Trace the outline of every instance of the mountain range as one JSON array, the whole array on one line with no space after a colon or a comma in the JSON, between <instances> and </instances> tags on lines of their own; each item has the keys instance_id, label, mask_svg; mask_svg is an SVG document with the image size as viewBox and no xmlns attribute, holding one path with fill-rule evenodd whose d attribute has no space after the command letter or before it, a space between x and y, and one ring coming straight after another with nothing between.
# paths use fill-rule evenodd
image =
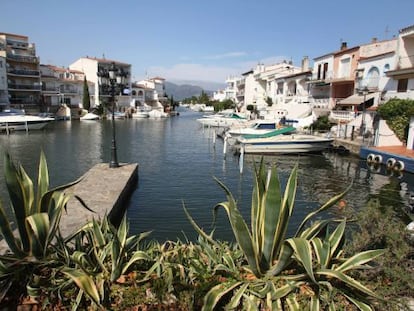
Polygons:
<instances>
[{"instance_id":1,"label":"mountain range","mask_svg":"<svg viewBox=\"0 0 414 311\"><path fill-rule=\"evenodd\" d=\"M207 95L211 96L215 90L224 88L226 84L217 83L213 82L195 81L176 81L175 83L171 82L165 81L165 90L168 96L173 96L174 100L179 101L194 96L199 97L203 90Z\"/></svg>"}]
</instances>

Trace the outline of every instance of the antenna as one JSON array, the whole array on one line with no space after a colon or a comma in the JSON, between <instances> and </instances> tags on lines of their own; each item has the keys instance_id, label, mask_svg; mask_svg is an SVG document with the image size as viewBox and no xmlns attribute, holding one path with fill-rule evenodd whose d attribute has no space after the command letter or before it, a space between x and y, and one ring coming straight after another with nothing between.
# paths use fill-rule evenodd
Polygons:
<instances>
[{"instance_id":1,"label":"antenna","mask_svg":"<svg viewBox=\"0 0 414 311\"><path fill-rule=\"evenodd\" d=\"M384 30L385 35L385 39L389 39L388 38L389 29L388 24L385 28L385 32Z\"/></svg>"}]
</instances>

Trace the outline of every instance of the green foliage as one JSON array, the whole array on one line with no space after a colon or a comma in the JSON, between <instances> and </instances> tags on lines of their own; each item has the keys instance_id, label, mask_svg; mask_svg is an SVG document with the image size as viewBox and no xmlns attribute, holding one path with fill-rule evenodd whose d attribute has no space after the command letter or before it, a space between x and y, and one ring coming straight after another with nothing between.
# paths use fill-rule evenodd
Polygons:
<instances>
[{"instance_id":1,"label":"green foliage","mask_svg":"<svg viewBox=\"0 0 414 311\"><path fill-rule=\"evenodd\" d=\"M213 107L214 105L214 110L217 112L222 111L227 109L231 109L235 108L235 104L231 99L227 99L223 101L216 101L212 102Z\"/></svg>"},{"instance_id":2,"label":"green foliage","mask_svg":"<svg viewBox=\"0 0 414 311\"><path fill-rule=\"evenodd\" d=\"M78 297L82 297L84 292L94 304L99 306L103 303L108 300L110 284L117 281L120 277L127 273L128 269L137 262L151 260L147 253L137 249L138 245L149 233L145 233L128 237L129 231L125 216L117 229L109 222L106 216L100 223L94 220L88 223L72 235L67 238L65 242L76 246L73 248L66 248L65 259L66 265L62 271L79 289ZM66 282L62 286L66 287L71 285Z\"/></svg>"},{"instance_id":3,"label":"green foliage","mask_svg":"<svg viewBox=\"0 0 414 311\"><path fill-rule=\"evenodd\" d=\"M267 105L270 107L273 105L273 101L271 97L267 97L266 100Z\"/></svg>"},{"instance_id":4,"label":"green foliage","mask_svg":"<svg viewBox=\"0 0 414 311\"><path fill-rule=\"evenodd\" d=\"M247 271L245 275L233 271L232 278L211 288L204 300L203 310L212 310L226 297L231 297L225 308L233 309L241 305L245 307L261 304L263 308L278 309L289 306L298 309L311 305L313 310L335 308L334 298L340 297L347 302L365 310L371 310L369 297L380 298L366 287L348 275L349 271L357 269L382 254L381 250L368 251L356 254L348 259L344 257L342 248L344 243L345 220L329 234L328 232L330 220L318 220L306 227L309 221L315 216L331 207L345 195L346 191L332 198L318 209L308 214L299 226L295 235L288 239L286 233L293 210L297 184L297 166L292 170L283 194L275 168L266 173L263 158L258 169L255 166L255 180L252 198L250 228L244 220L231 193L222 183L217 181L226 193L227 201L218 204L214 210L216 215L218 208L223 208L226 212L238 245L248 264L237 269ZM184 206L185 213L197 232L213 245L218 245L212 234L208 235L197 225ZM306 296L300 293L306 288Z\"/></svg>"},{"instance_id":5,"label":"green foliage","mask_svg":"<svg viewBox=\"0 0 414 311\"><path fill-rule=\"evenodd\" d=\"M38 173L37 191L35 196L35 188L33 182L21 165L16 166L8 153L6 153L4 163L6 185L9 193L12 208L15 218L14 222L9 220L3 207L0 204L0 231L10 249L15 257L24 258L32 255L38 259L44 258L50 250L49 247L56 235L62 211L66 207L69 197L62 191L78 182L77 181L49 190L49 176L45 157L42 151L40 158ZM16 224L18 236L16 236L12 229L12 223Z\"/></svg>"},{"instance_id":6,"label":"green foliage","mask_svg":"<svg viewBox=\"0 0 414 311\"><path fill-rule=\"evenodd\" d=\"M203 104L204 104L208 105L210 101L210 99L208 95L203 90L198 98L198 103Z\"/></svg>"},{"instance_id":7,"label":"green foliage","mask_svg":"<svg viewBox=\"0 0 414 311\"><path fill-rule=\"evenodd\" d=\"M89 111L90 109L90 95L87 81L85 76L83 86L83 95L82 100L83 108Z\"/></svg>"},{"instance_id":8,"label":"green foliage","mask_svg":"<svg viewBox=\"0 0 414 311\"><path fill-rule=\"evenodd\" d=\"M386 121L388 125L394 132L401 141L405 141L407 138L410 119L414 114L414 101L406 99L399 99L395 98L388 101L380 106L377 111L380 117Z\"/></svg>"},{"instance_id":9,"label":"green foliage","mask_svg":"<svg viewBox=\"0 0 414 311\"><path fill-rule=\"evenodd\" d=\"M14 220L9 219L2 205L0 203L0 231L11 252L0 256L0 301L12 286L26 286L31 294L38 283L46 261L52 266L56 264L54 259L55 249L53 243L59 236L59 226L61 215L70 197L62 191L78 181L49 190L49 176L45 157L43 151L40 156L37 185L36 190L33 182L21 165L15 165L8 153L5 154L4 160L5 180L10 199L11 208L14 216Z\"/></svg>"},{"instance_id":10,"label":"green foliage","mask_svg":"<svg viewBox=\"0 0 414 311\"><path fill-rule=\"evenodd\" d=\"M401 305L402 304L401 297L411 297L414 290L414 263L413 242L410 238L405 228L406 224L411 219L402 217L402 206L397 205L399 194L398 187L388 184L381 189L381 193L385 191L390 195L386 196L384 192L381 197L386 199L372 198L364 208L359 211L350 210L349 213L356 217L356 224L359 226L353 230L352 239L352 243L348 243L345 249L347 253L352 253L359 252L374 248L385 248L384 255L376 259L377 265L377 269L362 270L358 272L357 276L368 281L378 294L386 298L380 305L380 310L404 310ZM393 194L398 198L392 201Z\"/></svg>"},{"instance_id":11,"label":"green foliage","mask_svg":"<svg viewBox=\"0 0 414 311\"><path fill-rule=\"evenodd\" d=\"M311 128L316 131L327 131L331 129L332 125L329 120L328 116L319 116L310 126Z\"/></svg>"}]
</instances>

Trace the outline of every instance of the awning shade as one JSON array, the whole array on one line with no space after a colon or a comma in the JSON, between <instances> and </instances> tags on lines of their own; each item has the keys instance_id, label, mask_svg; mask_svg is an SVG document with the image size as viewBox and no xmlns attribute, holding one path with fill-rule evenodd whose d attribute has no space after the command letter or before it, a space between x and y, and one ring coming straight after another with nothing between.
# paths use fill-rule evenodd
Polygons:
<instances>
[{"instance_id":1,"label":"awning shade","mask_svg":"<svg viewBox=\"0 0 414 311\"><path fill-rule=\"evenodd\" d=\"M372 101L373 103L373 99L377 96L377 93L371 93L364 96L364 95L355 94L348 97L338 102L339 105L359 105L363 103L365 98L365 102L367 102L372 99Z\"/></svg>"}]
</instances>

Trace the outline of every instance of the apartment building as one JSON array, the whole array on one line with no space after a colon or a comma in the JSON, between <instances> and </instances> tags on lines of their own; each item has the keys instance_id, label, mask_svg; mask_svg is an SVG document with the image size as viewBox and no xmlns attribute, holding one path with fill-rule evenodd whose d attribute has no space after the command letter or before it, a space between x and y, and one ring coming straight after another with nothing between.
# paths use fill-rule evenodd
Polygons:
<instances>
[{"instance_id":1,"label":"apartment building","mask_svg":"<svg viewBox=\"0 0 414 311\"><path fill-rule=\"evenodd\" d=\"M414 99L414 24L400 30L397 40L397 45L394 65L386 73L387 77L391 77L390 85L387 89L387 94L385 95L389 98L395 97L405 99L405 98Z\"/></svg>"},{"instance_id":2,"label":"apartment building","mask_svg":"<svg viewBox=\"0 0 414 311\"><path fill-rule=\"evenodd\" d=\"M108 73L110 66L114 63L116 68L121 71L126 75L126 80L121 89L116 90L116 103L119 109L124 110L131 106L131 65L126 63L121 62L104 58L88 57L89 56L80 58L69 66L69 70L75 70L84 73L87 80L94 85L91 98L91 106L96 107L101 104L105 105L109 105L111 100L111 92L110 85L104 84L100 85L98 72L103 74Z\"/></svg>"},{"instance_id":3,"label":"apartment building","mask_svg":"<svg viewBox=\"0 0 414 311\"><path fill-rule=\"evenodd\" d=\"M61 105L64 104L70 108L82 108L84 81L86 77L82 71L68 69L70 68L59 67L51 65L45 65L41 64L40 67L41 75L42 91L43 101L49 112L56 112ZM94 84L87 81L89 94L93 99L94 95Z\"/></svg>"},{"instance_id":4,"label":"apartment building","mask_svg":"<svg viewBox=\"0 0 414 311\"><path fill-rule=\"evenodd\" d=\"M0 69L0 92L1 104L12 107L25 109L27 111L44 111L44 105L41 94L41 85L39 65L39 59L36 55L35 45L29 42L28 36L6 33L0 33L0 57L1 65L6 66ZM4 78L6 78L7 87L7 91L4 90ZM4 77L4 68L6 71Z\"/></svg>"}]
</instances>

